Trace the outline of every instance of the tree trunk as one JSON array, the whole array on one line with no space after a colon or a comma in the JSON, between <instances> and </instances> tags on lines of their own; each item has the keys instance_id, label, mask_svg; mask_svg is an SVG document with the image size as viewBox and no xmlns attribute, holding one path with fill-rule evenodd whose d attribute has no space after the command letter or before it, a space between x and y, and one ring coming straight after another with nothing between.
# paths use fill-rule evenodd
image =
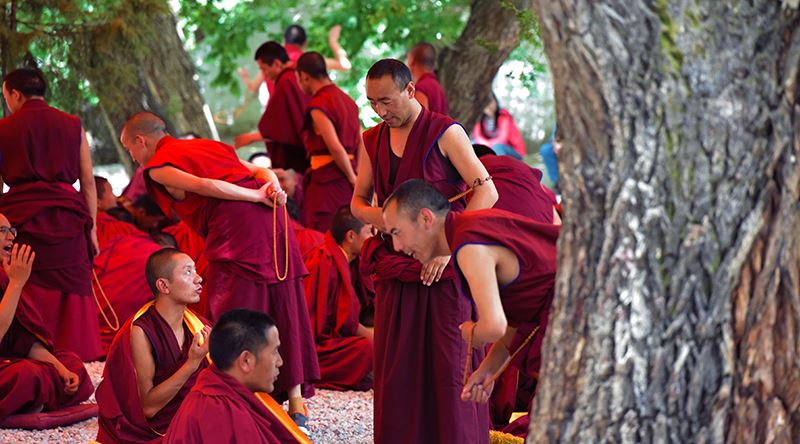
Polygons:
<instances>
[{"instance_id":1,"label":"tree trunk","mask_svg":"<svg viewBox=\"0 0 800 444\"><path fill-rule=\"evenodd\" d=\"M193 63L185 49L177 31L175 18L171 13L149 14L137 12L143 16L133 25L143 27L133 33L123 27L115 28L113 23L103 32L99 33L91 46L92 56L96 61L89 69L81 65L76 67L86 76L100 100L104 118L114 139L105 142L119 151L124 166L130 167L126 153L117 140L120 130L129 116L139 111L148 110L155 112L166 120L169 132L177 136L191 131L201 137L210 138L216 136L216 129L212 127L204 111L205 103L198 84ZM108 41L105 45L100 39Z\"/></svg>"},{"instance_id":2,"label":"tree trunk","mask_svg":"<svg viewBox=\"0 0 800 444\"><path fill-rule=\"evenodd\" d=\"M438 76L448 96L450 115L468 128L472 127L481 113L490 96L492 82L500 66L519 43L520 33L520 25L517 14L532 8L534 0L474 0L471 6L470 17L461 35L452 46L444 49L440 54Z\"/></svg>"},{"instance_id":3,"label":"tree trunk","mask_svg":"<svg viewBox=\"0 0 800 444\"><path fill-rule=\"evenodd\" d=\"M798 239L800 193L798 79L800 64L800 16L795 2L768 0L729 3L713 0L539 0L536 7L555 85L558 122L564 145L560 161L565 214L561 237L556 292L543 358L542 376L534 406L529 442L800 442L800 243Z\"/></svg>"}]
</instances>

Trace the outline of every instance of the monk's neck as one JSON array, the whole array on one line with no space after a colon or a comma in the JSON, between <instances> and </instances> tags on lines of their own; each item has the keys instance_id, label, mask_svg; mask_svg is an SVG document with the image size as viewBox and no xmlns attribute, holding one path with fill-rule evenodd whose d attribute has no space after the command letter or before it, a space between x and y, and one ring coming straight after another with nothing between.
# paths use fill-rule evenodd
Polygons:
<instances>
[{"instance_id":1,"label":"monk's neck","mask_svg":"<svg viewBox=\"0 0 800 444\"><path fill-rule=\"evenodd\" d=\"M436 222L437 226L436 228L435 251L437 256L446 256L451 254L446 234L445 223L445 218L439 218Z\"/></svg>"},{"instance_id":2,"label":"monk's neck","mask_svg":"<svg viewBox=\"0 0 800 444\"><path fill-rule=\"evenodd\" d=\"M342 244L337 244L340 250L344 255L347 260L348 263L351 263L357 256L358 258L358 253L355 253L355 254L351 252L352 248L351 247L347 242L343 242Z\"/></svg>"},{"instance_id":3,"label":"monk's neck","mask_svg":"<svg viewBox=\"0 0 800 444\"><path fill-rule=\"evenodd\" d=\"M312 89L312 96L317 94L320 90L329 85L333 84L333 82L329 79L323 79L325 80L320 80L315 82L312 86L311 91Z\"/></svg>"},{"instance_id":4,"label":"monk's neck","mask_svg":"<svg viewBox=\"0 0 800 444\"><path fill-rule=\"evenodd\" d=\"M177 331L182 328L183 320L183 316L187 306L182 304L177 304L169 300L165 297L156 298L155 307L159 314L167 323L173 331Z\"/></svg>"},{"instance_id":5,"label":"monk's neck","mask_svg":"<svg viewBox=\"0 0 800 444\"><path fill-rule=\"evenodd\" d=\"M413 99L411 104L412 112L408 119L400 126L396 128L391 128L393 129L406 134L410 133L410 132L420 115L422 111L422 107L420 103L415 99Z\"/></svg>"}]
</instances>

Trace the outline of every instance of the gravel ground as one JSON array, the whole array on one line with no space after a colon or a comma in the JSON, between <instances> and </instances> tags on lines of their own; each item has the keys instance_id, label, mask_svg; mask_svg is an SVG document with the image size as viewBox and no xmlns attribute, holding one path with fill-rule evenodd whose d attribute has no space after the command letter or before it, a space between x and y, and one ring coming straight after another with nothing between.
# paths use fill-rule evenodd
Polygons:
<instances>
[{"instance_id":1,"label":"gravel ground","mask_svg":"<svg viewBox=\"0 0 800 444\"><path fill-rule=\"evenodd\" d=\"M341 392L325 390L317 390L316 394L308 403L310 416L308 424L313 442L320 444L364 444L373 442L373 426L372 422L373 406L373 392ZM29 431L17 429L0 430L0 443L6 444L47 443L87 443L95 438L97 431L97 422L95 418L69 426L41 431ZM102 361L85 364L95 386L100 382L103 366ZM94 394L87 402L95 402Z\"/></svg>"}]
</instances>

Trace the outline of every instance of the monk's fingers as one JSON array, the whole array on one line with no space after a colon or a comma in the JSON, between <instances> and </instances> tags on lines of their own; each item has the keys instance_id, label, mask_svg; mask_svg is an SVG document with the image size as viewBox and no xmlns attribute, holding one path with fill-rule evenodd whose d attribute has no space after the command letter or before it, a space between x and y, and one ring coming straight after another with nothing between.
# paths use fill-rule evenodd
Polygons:
<instances>
[{"instance_id":1,"label":"monk's fingers","mask_svg":"<svg viewBox=\"0 0 800 444\"><path fill-rule=\"evenodd\" d=\"M437 264L437 266L435 270L435 280L437 283L440 279L446 267L446 263L441 263L443 264Z\"/></svg>"}]
</instances>

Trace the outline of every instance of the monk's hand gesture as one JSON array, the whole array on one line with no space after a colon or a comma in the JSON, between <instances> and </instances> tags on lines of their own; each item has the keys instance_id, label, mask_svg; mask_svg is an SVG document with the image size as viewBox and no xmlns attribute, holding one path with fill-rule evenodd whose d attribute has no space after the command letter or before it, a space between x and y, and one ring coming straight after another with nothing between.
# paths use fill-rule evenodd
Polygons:
<instances>
[{"instance_id":1,"label":"monk's hand gesture","mask_svg":"<svg viewBox=\"0 0 800 444\"><path fill-rule=\"evenodd\" d=\"M209 344L208 339L212 328L206 325L202 330L195 334L189 351L189 359L198 366L209 352Z\"/></svg>"},{"instance_id":2,"label":"monk's hand gesture","mask_svg":"<svg viewBox=\"0 0 800 444\"><path fill-rule=\"evenodd\" d=\"M492 379L494 373L484 368L481 366L469 376L461 394L461 399L468 402L485 403L488 401L493 389L494 383Z\"/></svg>"},{"instance_id":3,"label":"monk's hand gesture","mask_svg":"<svg viewBox=\"0 0 800 444\"><path fill-rule=\"evenodd\" d=\"M268 182L260 187L258 191L259 202L272 207L276 205L281 206L286 205L287 196L285 191L281 189L279 185L277 185L272 182Z\"/></svg>"},{"instance_id":4,"label":"monk's hand gesture","mask_svg":"<svg viewBox=\"0 0 800 444\"><path fill-rule=\"evenodd\" d=\"M422 266L421 275L421 280L424 285L429 286L439 281L444 271L450 260L451 256L447 255L448 256L439 256L434 258L430 261Z\"/></svg>"},{"instance_id":5,"label":"monk's hand gesture","mask_svg":"<svg viewBox=\"0 0 800 444\"><path fill-rule=\"evenodd\" d=\"M62 365L57 369L58 373L64 384L64 392L68 394L73 394L78 391L79 385L79 379L78 375L70 371Z\"/></svg>"},{"instance_id":6,"label":"monk's hand gesture","mask_svg":"<svg viewBox=\"0 0 800 444\"><path fill-rule=\"evenodd\" d=\"M35 255L30 246L22 244L13 244L10 257L3 260L2 266L10 281L22 285L26 282L30 276Z\"/></svg>"}]
</instances>

